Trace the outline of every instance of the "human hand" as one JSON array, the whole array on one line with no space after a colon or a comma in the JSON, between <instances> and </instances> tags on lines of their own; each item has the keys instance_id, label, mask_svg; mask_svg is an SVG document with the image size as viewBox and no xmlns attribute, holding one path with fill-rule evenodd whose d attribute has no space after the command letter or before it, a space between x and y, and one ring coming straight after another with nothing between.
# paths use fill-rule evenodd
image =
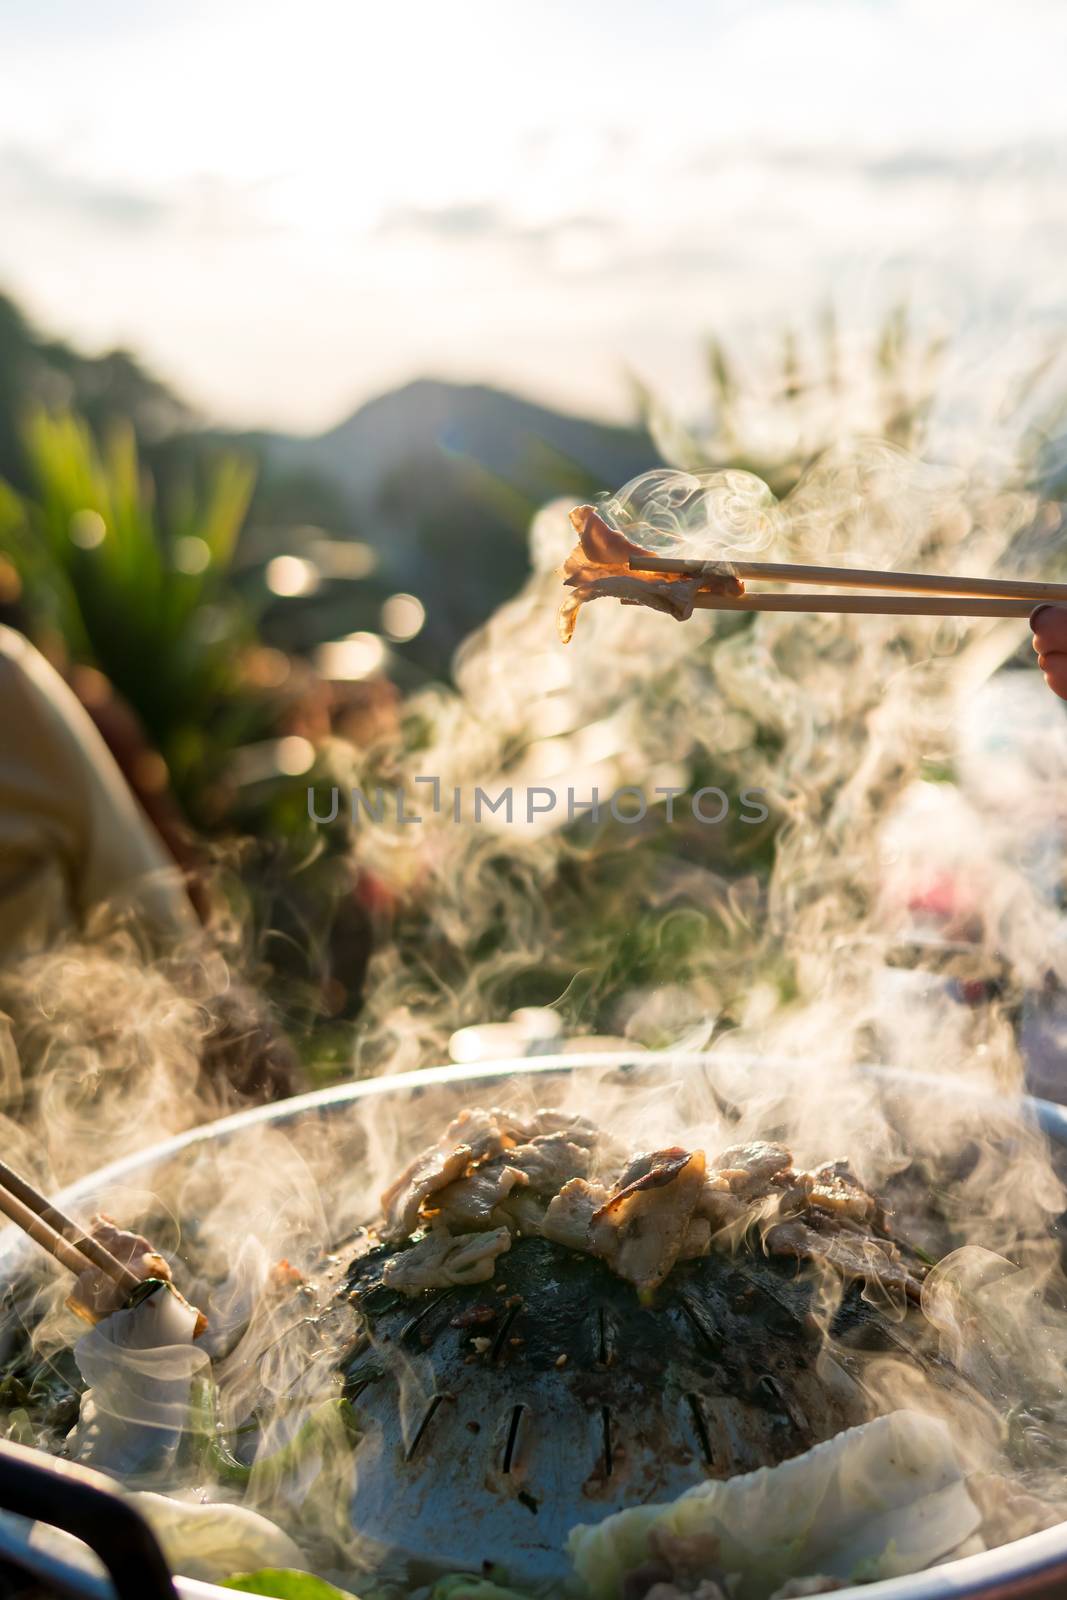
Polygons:
<instances>
[{"instance_id":1,"label":"human hand","mask_svg":"<svg viewBox=\"0 0 1067 1600\"><path fill-rule=\"evenodd\" d=\"M1067 607L1045 603L1036 607L1030 616L1030 625L1033 632L1033 647L1038 656L1038 663L1046 682L1056 695L1067 700Z\"/></svg>"}]
</instances>

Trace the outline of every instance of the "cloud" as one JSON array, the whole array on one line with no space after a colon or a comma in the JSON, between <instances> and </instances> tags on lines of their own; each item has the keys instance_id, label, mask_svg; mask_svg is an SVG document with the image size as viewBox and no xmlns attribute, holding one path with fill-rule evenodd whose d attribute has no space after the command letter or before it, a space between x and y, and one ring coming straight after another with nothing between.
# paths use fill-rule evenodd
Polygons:
<instances>
[{"instance_id":1,"label":"cloud","mask_svg":"<svg viewBox=\"0 0 1067 1600\"><path fill-rule=\"evenodd\" d=\"M125 229L144 229L153 227L166 218L168 206L146 191L126 186L108 184L64 170L25 147L9 146L0 150L0 192L4 205L74 216L107 226Z\"/></svg>"},{"instance_id":2,"label":"cloud","mask_svg":"<svg viewBox=\"0 0 1067 1600\"><path fill-rule=\"evenodd\" d=\"M561 237L579 232L606 234L614 230L615 225L610 218L590 213L573 213L542 223L524 223L510 216L500 207L490 204L471 203L431 207L409 206L390 210L382 219L376 232L382 237L417 237L444 242L470 243L477 242L539 247L550 245Z\"/></svg>"},{"instance_id":3,"label":"cloud","mask_svg":"<svg viewBox=\"0 0 1067 1600\"><path fill-rule=\"evenodd\" d=\"M920 144L899 146L881 151L828 144L756 144L742 148L733 142L700 150L685 165L684 170L703 177L729 172L743 161L768 170L814 177L837 178L895 184L930 181L966 184L1005 176L1014 180L1040 180L1063 172L1067 143L1032 140L990 147L942 148Z\"/></svg>"},{"instance_id":4,"label":"cloud","mask_svg":"<svg viewBox=\"0 0 1067 1600\"><path fill-rule=\"evenodd\" d=\"M485 204L453 204L428 208L409 206L392 209L382 219L377 232L383 236L409 235L418 234L444 239L462 240L496 238L510 234L512 230L498 207Z\"/></svg>"}]
</instances>

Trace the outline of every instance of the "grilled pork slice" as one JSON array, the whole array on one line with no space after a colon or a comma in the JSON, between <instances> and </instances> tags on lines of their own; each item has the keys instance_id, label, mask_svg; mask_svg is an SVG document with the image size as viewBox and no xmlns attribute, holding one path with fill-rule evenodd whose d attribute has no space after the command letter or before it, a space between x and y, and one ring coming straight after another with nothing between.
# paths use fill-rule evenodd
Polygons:
<instances>
[{"instance_id":1,"label":"grilled pork slice","mask_svg":"<svg viewBox=\"0 0 1067 1600\"><path fill-rule=\"evenodd\" d=\"M413 1162L383 1196L385 1242L398 1243L429 1226L430 1233L400 1272L426 1272L434 1283L447 1282L452 1269L444 1247L454 1234L536 1234L580 1252L596 1255L645 1295L657 1289L677 1262L748 1247L831 1266L843 1277L878 1285L889 1294L918 1299L924 1270L894 1243L884 1209L843 1161L828 1161L810 1171L795 1169L790 1151L780 1143L758 1140L726 1148L708 1165L702 1152L675 1147L634 1156L610 1188L591 1177L619 1157L614 1145L584 1118L553 1111L518 1113L494 1108L461 1112L436 1142Z\"/></svg>"},{"instance_id":2,"label":"grilled pork slice","mask_svg":"<svg viewBox=\"0 0 1067 1600\"><path fill-rule=\"evenodd\" d=\"M800 1260L827 1262L844 1277L878 1284L883 1290L901 1292L916 1302L920 1301L922 1286L920 1278L905 1265L896 1246L891 1241L878 1239L862 1231L851 1232L834 1226L815 1228L796 1218L772 1224L763 1235L763 1246L770 1255L791 1256Z\"/></svg>"},{"instance_id":3,"label":"grilled pork slice","mask_svg":"<svg viewBox=\"0 0 1067 1600\"><path fill-rule=\"evenodd\" d=\"M383 1283L406 1294L417 1294L429 1289L488 1281L493 1277L497 1257L511 1248L511 1235L507 1227L455 1236L442 1225L431 1228L427 1234L410 1248L387 1261L382 1274Z\"/></svg>"},{"instance_id":4,"label":"grilled pork slice","mask_svg":"<svg viewBox=\"0 0 1067 1600\"><path fill-rule=\"evenodd\" d=\"M554 1193L572 1176L587 1172L598 1131L581 1115L542 1109L527 1114L495 1108L465 1110L455 1117L437 1141L419 1154L381 1195L384 1240L398 1243L416 1231L424 1215L449 1212L443 1220L473 1228L494 1220L493 1211L504 1202L513 1188L529 1185L546 1194Z\"/></svg>"},{"instance_id":5,"label":"grilled pork slice","mask_svg":"<svg viewBox=\"0 0 1067 1600\"><path fill-rule=\"evenodd\" d=\"M539 1233L547 1202L573 1178L589 1171L591 1152L559 1133L534 1136L529 1144L517 1145L505 1153L469 1171L465 1176L426 1198L423 1209L452 1228L467 1229L513 1223L521 1233Z\"/></svg>"},{"instance_id":6,"label":"grilled pork slice","mask_svg":"<svg viewBox=\"0 0 1067 1600\"><path fill-rule=\"evenodd\" d=\"M696 594L703 592L740 597L745 586L732 574L712 572L690 577L631 571L629 562L649 555L606 522L593 506L576 507L569 516L579 540L562 568L565 586L570 590L557 615L560 638L566 644L572 637L581 605L600 597L614 597L626 604L646 606L685 621L692 615Z\"/></svg>"},{"instance_id":7,"label":"grilled pork slice","mask_svg":"<svg viewBox=\"0 0 1067 1600\"><path fill-rule=\"evenodd\" d=\"M736 1195L753 1199L766 1192L777 1174L791 1167L793 1158L788 1150L780 1144L754 1141L743 1145L730 1147L718 1155L711 1164L708 1180Z\"/></svg>"},{"instance_id":8,"label":"grilled pork slice","mask_svg":"<svg viewBox=\"0 0 1067 1600\"><path fill-rule=\"evenodd\" d=\"M690 1152L677 1146L640 1157L623 1175L619 1185L593 1216L591 1230L592 1249L620 1276L632 1282L640 1293L651 1293L663 1282L683 1250L705 1177L705 1159L702 1151Z\"/></svg>"},{"instance_id":9,"label":"grilled pork slice","mask_svg":"<svg viewBox=\"0 0 1067 1600\"><path fill-rule=\"evenodd\" d=\"M174 1285L171 1265L143 1235L121 1228L108 1216L101 1214L92 1219L89 1231L94 1238L141 1281L156 1280L168 1286L168 1300L160 1303L165 1308L155 1321L161 1328L175 1326L175 1318L169 1314L176 1302L191 1319L192 1339L199 1339L208 1327L208 1319L200 1309L191 1305ZM79 1274L66 1304L85 1320L95 1324L124 1308L130 1298L129 1294L98 1268L94 1266Z\"/></svg>"},{"instance_id":10,"label":"grilled pork slice","mask_svg":"<svg viewBox=\"0 0 1067 1600\"><path fill-rule=\"evenodd\" d=\"M717 1235L738 1224L746 1227L753 1214L756 1203L772 1192L772 1185L791 1167L792 1159L790 1152L780 1144L755 1141L744 1145L731 1147L719 1154L710 1165L696 1208L697 1216L707 1220L712 1235Z\"/></svg>"},{"instance_id":11,"label":"grilled pork slice","mask_svg":"<svg viewBox=\"0 0 1067 1600\"><path fill-rule=\"evenodd\" d=\"M517 1146L507 1156L508 1163L522 1174L531 1188L540 1193L555 1195L573 1178L587 1176L592 1161L589 1149L572 1142L564 1132L535 1136L528 1144Z\"/></svg>"},{"instance_id":12,"label":"grilled pork slice","mask_svg":"<svg viewBox=\"0 0 1067 1600\"><path fill-rule=\"evenodd\" d=\"M143 1235L120 1228L109 1216L101 1214L93 1218L89 1230L92 1237L140 1279L156 1279L172 1283L172 1269L167 1261ZM97 1322L120 1308L127 1298L125 1292L96 1266L79 1274L67 1304L89 1322Z\"/></svg>"},{"instance_id":13,"label":"grilled pork slice","mask_svg":"<svg viewBox=\"0 0 1067 1600\"><path fill-rule=\"evenodd\" d=\"M858 1223L885 1227L885 1215L880 1203L859 1184L845 1161L838 1160L824 1163L805 1176L811 1179L806 1202L811 1208L834 1217Z\"/></svg>"},{"instance_id":14,"label":"grilled pork slice","mask_svg":"<svg viewBox=\"0 0 1067 1600\"><path fill-rule=\"evenodd\" d=\"M555 1135L561 1135L573 1144L590 1151L601 1137L600 1131L591 1121L580 1114L542 1108L527 1115L495 1108L490 1114L510 1137L521 1143L527 1143Z\"/></svg>"},{"instance_id":15,"label":"grilled pork slice","mask_svg":"<svg viewBox=\"0 0 1067 1600\"><path fill-rule=\"evenodd\" d=\"M525 1173L502 1156L470 1172L430 1197L435 1221L439 1218L448 1227L463 1230L483 1228L496 1222L498 1209L517 1187L525 1187L529 1181Z\"/></svg>"},{"instance_id":16,"label":"grilled pork slice","mask_svg":"<svg viewBox=\"0 0 1067 1600\"><path fill-rule=\"evenodd\" d=\"M555 1242L582 1252L590 1252L593 1218L609 1198L609 1190L597 1183L591 1183L582 1178L575 1178L566 1184L550 1202L541 1227L541 1235Z\"/></svg>"},{"instance_id":17,"label":"grilled pork slice","mask_svg":"<svg viewBox=\"0 0 1067 1600\"><path fill-rule=\"evenodd\" d=\"M408 1237L417 1229L423 1203L467 1174L472 1162L472 1146L461 1143L449 1148L435 1146L420 1154L393 1185L382 1194L381 1201L385 1222L383 1238L396 1243Z\"/></svg>"}]
</instances>

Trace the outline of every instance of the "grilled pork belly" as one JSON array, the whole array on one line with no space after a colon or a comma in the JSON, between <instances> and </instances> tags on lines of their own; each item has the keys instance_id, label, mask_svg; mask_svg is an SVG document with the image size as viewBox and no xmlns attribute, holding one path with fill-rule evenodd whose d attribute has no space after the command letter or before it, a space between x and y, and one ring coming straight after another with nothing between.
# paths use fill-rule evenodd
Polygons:
<instances>
[{"instance_id":1,"label":"grilled pork belly","mask_svg":"<svg viewBox=\"0 0 1067 1600\"><path fill-rule=\"evenodd\" d=\"M497 1228L488 1232L453 1235L442 1224L432 1228L413 1246L390 1259L383 1269L383 1283L410 1295L428 1289L489 1281L494 1275L496 1258L511 1247L511 1236L507 1228Z\"/></svg>"},{"instance_id":2,"label":"grilled pork belly","mask_svg":"<svg viewBox=\"0 0 1067 1600\"><path fill-rule=\"evenodd\" d=\"M168 1283L172 1282L172 1269L167 1261L143 1235L120 1228L109 1216L102 1214L92 1218L90 1234L123 1265L128 1267L140 1279L157 1279ZM96 1266L79 1274L67 1303L83 1318L95 1323L119 1309L127 1297L125 1291Z\"/></svg>"},{"instance_id":3,"label":"grilled pork belly","mask_svg":"<svg viewBox=\"0 0 1067 1600\"><path fill-rule=\"evenodd\" d=\"M790 1151L779 1142L753 1141L722 1150L709 1164L702 1151L677 1147L641 1153L624 1165L613 1183L603 1181L605 1165L615 1164L609 1144L586 1119L544 1109L527 1115L496 1109L462 1112L434 1145L417 1157L383 1196L383 1241L396 1244L424 1232L425 1236L387 1268L389 1284L408 1293L468 1281L471 1267L488 1277L492 1267L477 1241L534 1235L599 1258L643 1296L654 1294L677 1262L747 1248L825 1265L846 1280L863 1281L890 1296L919 1300L924 1270L918 1259L907 1259L891 1236L886 1212L844 1161L828 1161L810 1170L796 1169Z\"/></svg>"},{"instance_id":4,"label":"grilled pork belly","mask_svg":"<svg viewBox=\"0 0 1067 1600\"><path fill-rule=\"evenodd\" d=\"M572 637L581 605L597 598L614 597L628 605L642 605L686 621L692 614L696 595L702 592L733 596L744 594L744 584L732 574L711 572L689 577L631 570L629 563L649 554L607 523L593 507L587 505L576 508L569 515L579 540L562 568L564 584L570 591L559 610L558 625L561 641L567 643Z\"/></svg>"}]
</instances>

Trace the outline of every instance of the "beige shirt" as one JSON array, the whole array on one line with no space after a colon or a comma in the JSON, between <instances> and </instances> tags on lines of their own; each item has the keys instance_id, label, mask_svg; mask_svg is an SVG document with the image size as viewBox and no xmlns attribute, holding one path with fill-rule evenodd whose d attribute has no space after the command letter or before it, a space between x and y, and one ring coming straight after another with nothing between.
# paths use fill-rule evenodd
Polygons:
<instances>
[{"instance_id":1,"label":"beige shirt","mask_svg":"<svg viewBox=\"0 0 1067 1600\"><path fill-rule=\"evenodd\" d=\"M0 962L44 948L83 925L89 911L106 903L146 919L153 934L166 938L190 932L196 923L177 868L139 807L95 725L63 679L22 635L0 626Z\"/></svg>"}]
</instances>

